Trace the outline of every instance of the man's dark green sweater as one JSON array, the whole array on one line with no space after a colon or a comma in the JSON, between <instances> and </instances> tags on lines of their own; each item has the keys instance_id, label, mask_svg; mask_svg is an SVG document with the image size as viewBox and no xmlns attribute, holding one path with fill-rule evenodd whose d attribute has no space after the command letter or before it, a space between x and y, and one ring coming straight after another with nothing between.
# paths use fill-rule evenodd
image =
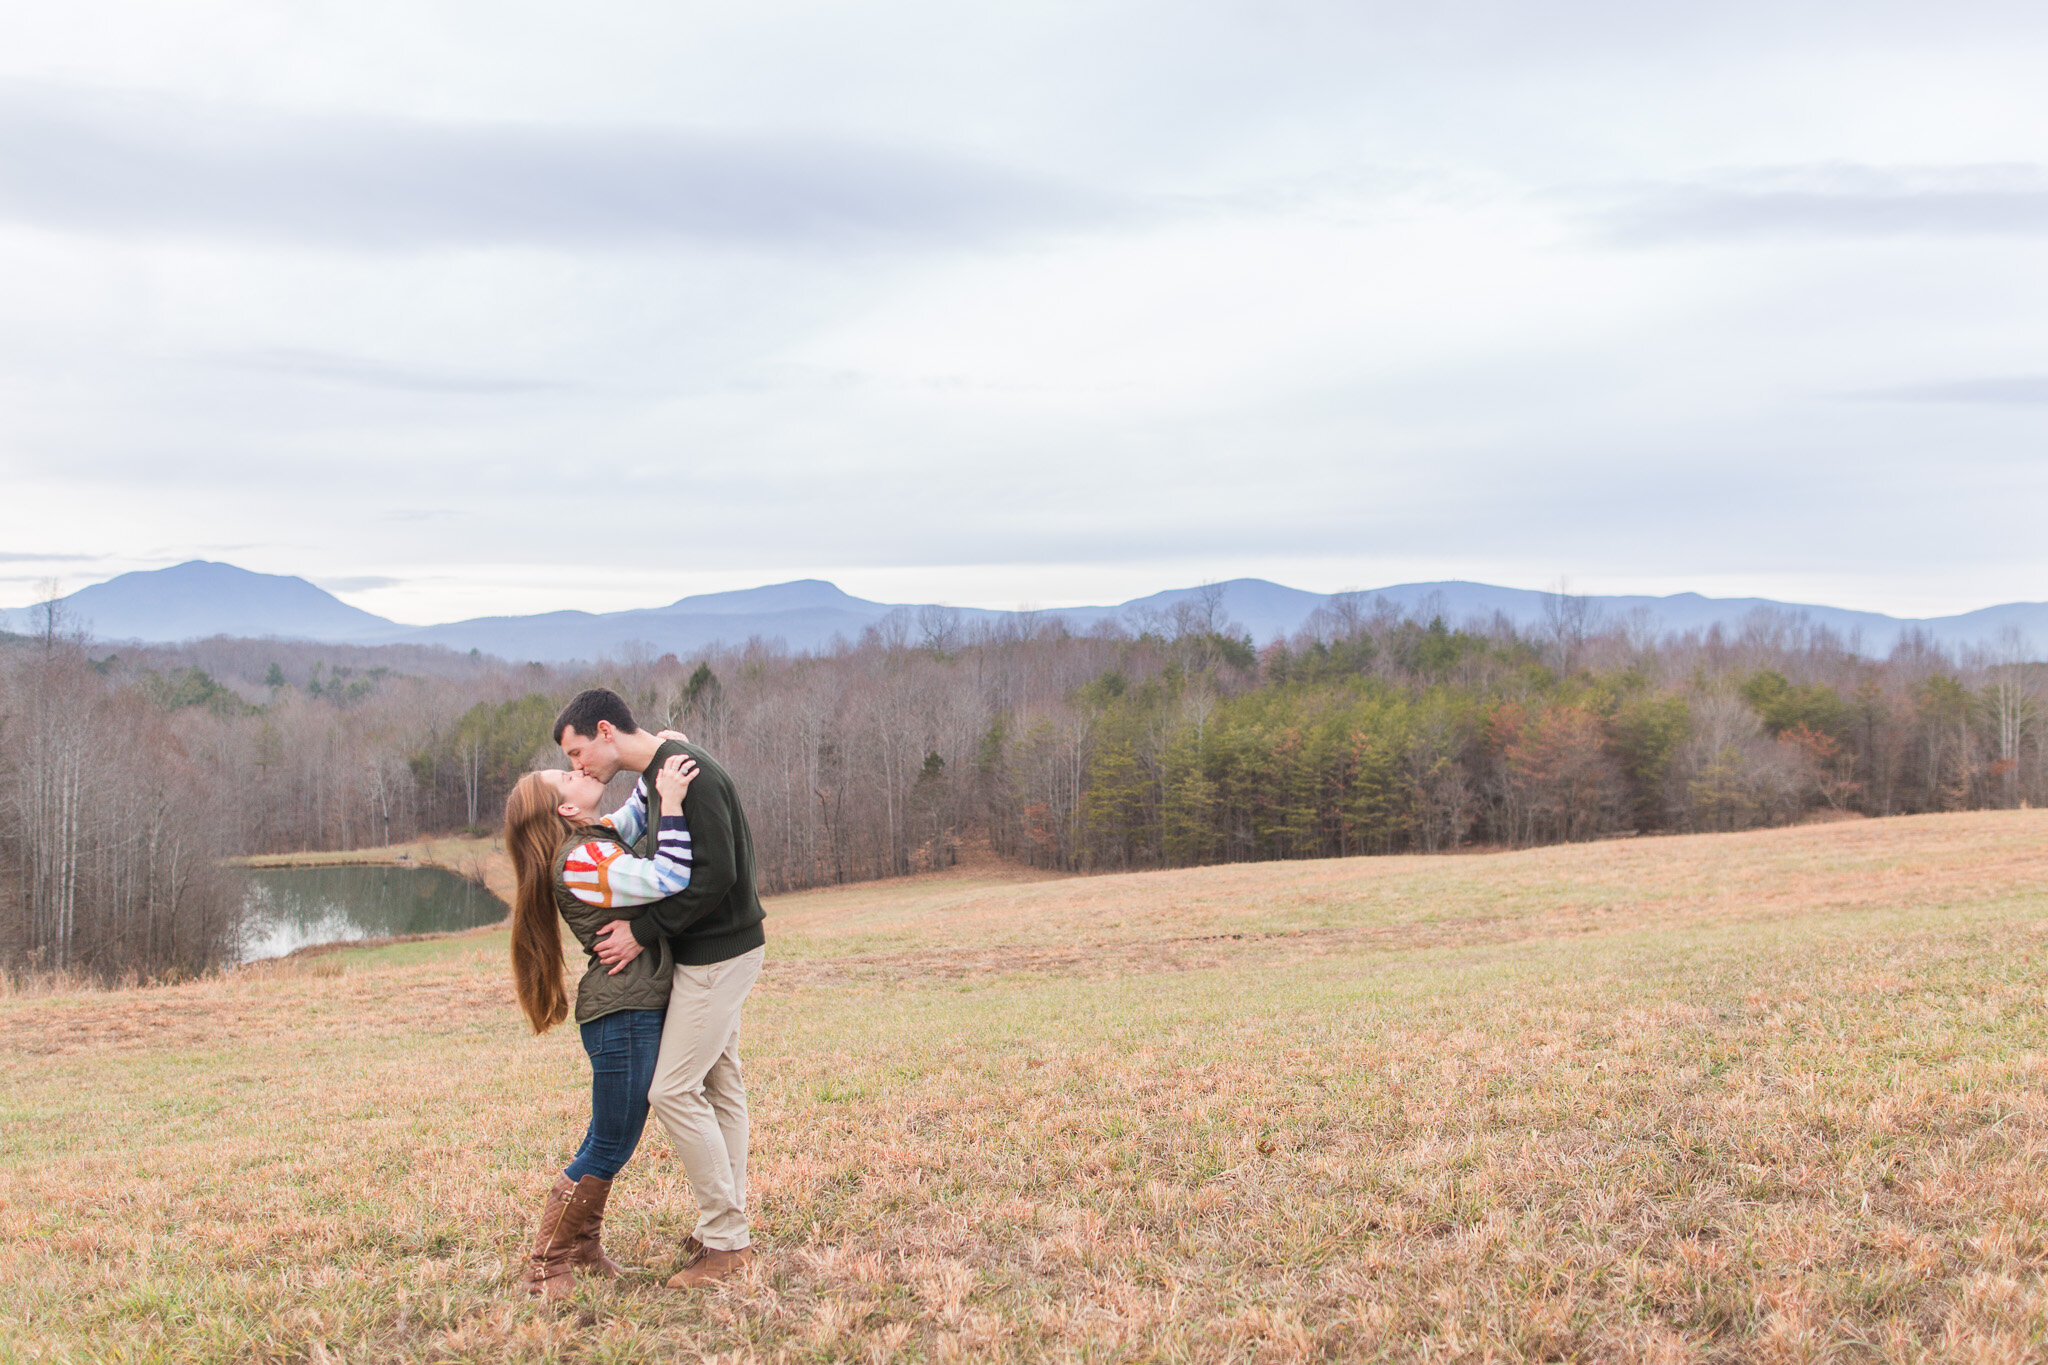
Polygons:
<instances>
[{"instance_id":1,"label":"man's dark green sweater","mask_svg":"<svg viewBox=\"0 0 2048 1365\"><path fill-rule=\"evenodd\" d=\"M629 921L636 940L644 947L652 947L666 937L676 965L703 966L737 957L765 944L764 913L756 890L754 849L746 818L729 775L710 755L695 746L665 740L644 771L641 784L648 814L639 852L652 857L661 815L660 798L652 780L668 757L680 753L694 759L700 769L684 798L683 810L691 835L692 865L689 885L682 891L650 905Z\"/></svg>"}]
</instances>

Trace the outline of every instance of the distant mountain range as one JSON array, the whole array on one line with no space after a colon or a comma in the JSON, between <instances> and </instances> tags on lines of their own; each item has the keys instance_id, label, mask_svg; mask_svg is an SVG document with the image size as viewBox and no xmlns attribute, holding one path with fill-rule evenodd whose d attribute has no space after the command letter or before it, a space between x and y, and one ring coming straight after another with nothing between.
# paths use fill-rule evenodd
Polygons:
<instances>
[{"instance_id":1,"label":"distant mountain range","mask_svg":"<svg viewBox=\"0 0 2048 1365\"><path fill-rule=\"evenodd\" d=\"M683 598L664 607L605 613L563 611L527 616L488 617L421 627L403 625L352 607L299 577L254 573L228 564L195 561L160 570L127 573L61 599L66 614L102 642L170 643L219 635L361 644L410 643L473 649L509 660L565 661L619 655L635 647L681 655L761 637L800 651L830 648L835 639L857 640L866 628L902 611L913 640L923 636L925 607L857 599L824 580L808 580ZM1950 617L1916 619L1754 598L1714 599L1688 593L1668 597L1596 596L1584 599L1593 618L1610 623L1638 622L1660 635L1720 626L1733 631L1760 608L1829 628L1870 654L1884 654L1910 629L1951 647L1990 644L2011 628L2030 641L2048 641L2048 603L2012 603ZM1036 615L1063 618L1077 631L1110 619L1135 627L1170 618L1176 608L1214 597L1223 617L1261 643L1299 630L1328 597L1257 579L1239 579L1216 585L1171 590L1115 605L1051 609ZM1365 592L1411 614L1441 615L1454 624L1501 614L1525 627L1541 626L1553 606L1550 593L1456 581L1397 585ZM37 608L0 611L0 629L33 630ZM952 617L964 625L1016 614L963 607Z\"/></svg>"}]
</instances>

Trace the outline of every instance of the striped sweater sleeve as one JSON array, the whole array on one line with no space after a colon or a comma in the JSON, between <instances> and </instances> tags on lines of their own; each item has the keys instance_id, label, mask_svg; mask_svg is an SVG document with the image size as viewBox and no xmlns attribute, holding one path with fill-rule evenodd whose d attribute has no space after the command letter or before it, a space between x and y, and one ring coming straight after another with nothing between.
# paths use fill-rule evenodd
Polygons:
<instances>
[{"instance_id":1,"label":"striped sweater sleeve","mask_svg":"<svg viewBox=\"0 0 2048 1365\"><path fill-rule=\"evenodd\" d=\"M601 818L598 823L607 825L617 832L621 842L630 847L638 842L645 828L647 805L646 782L636 783L630 796L618 809Z\"/></svg>"},{"instance_id":2,"label":"striped sweater sleeve","mask_svg":"<svg viewBox=\"0 0 2048 1365\"><path fill-rule=\"evenodd\" d=\"M577 899L596 908L615 909L647 905L673 895L689 886L691 867L691 842L685 818L679 814L662 818L657 836L657 851L653 858L641 858L609 840L590 840L573 849L564 865L564 884Z\"/></svg>"}]
</instances>

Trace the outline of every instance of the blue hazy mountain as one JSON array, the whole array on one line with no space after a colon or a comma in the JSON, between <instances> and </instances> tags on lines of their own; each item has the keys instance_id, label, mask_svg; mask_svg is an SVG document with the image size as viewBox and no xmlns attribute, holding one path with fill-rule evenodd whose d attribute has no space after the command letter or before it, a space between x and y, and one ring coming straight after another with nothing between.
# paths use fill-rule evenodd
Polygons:
<instances>
[{"instance_id":1,"label":"blue hazy mountain","mask_svg":"<svg viewBox=\"0 0 2048 1365\"><path fill-rule=\"evenodd\" d=\"M870 625L902 630L913 642L949 618L965 626L1019 615L985 609L889 604L853 597L827 581L809 580L685 597L661 607L602 613L572 611L480 618L430 626L407 626L352 607L301 578L252 572L225 564L196 561L161 570L124 574L61 599L66 614L101 641L173 642L219 635L286 638L360 644L416 643L479 651L506 659L556 661L623 655L638 650L683 655L757 638L800 651L830 648L835 640L856 641ZM1739 631L1761 611L1829 628L1864 653L1882 655L1911 629L1950 646L1990 645L2009 629L2033 643L2048 645L2048 603L2010 603L1956 616L1920 620L1757 598L1719 599L1688 593L1665 597L1596 596L1583 599L1592 624L1635 626L1658 635L1712 628ZM1212 619L1261 643L1299 631L1331 598L1256 578L1174 590L1116 604L1049 609L1035 616L1061 619L1078 632L1110 619L1133 629L1172 628L1177 619ZM1525 629L1541 629L1554 611L1553 593L1447 580L1396 585L1354 595L1367 612L1380 600L1405 615L1440 616L1454 625L1505 617ZM33 608L0 613L0 627L20 632L32 629Z\"/></svg>"},{"instance_id":2,"label":"blue hazy mountain","mask_svg":"<svg viewBox=\"0 0 2048 1365\"><path fill-rule=\"evenodd\" d=\"M509 659L550 661L620 655L637 647L660 653L684 654L718 644L742 644L751 639L778 640L796 650L826 648L836 637L856 641L865 629L898 608L857 598L822 580L803 580L771 586L686 597L664 607L605 613L566 611L527 616L481 618L418 628L395 638L411 643L438 644L459 650L475 649Z\"/></svg>"},{"instance_id":3,"label":"blue hazy mountain","mask_svg":"<svg viewBox=\"0 0 2048 1365\"><path fill-rule=\"evenodd\" d=\"M133 572L84 588L59 600L66 620L104 641L174 642L223 635L257 638L271 637L357 643L379 641L404 628L389 620L348 605L302 578L253 572L223 563L193 561L161 570ZM30 631L38 610L26 607L0 614L0 627L15 631Z\"/></svg>"}]
</instances>

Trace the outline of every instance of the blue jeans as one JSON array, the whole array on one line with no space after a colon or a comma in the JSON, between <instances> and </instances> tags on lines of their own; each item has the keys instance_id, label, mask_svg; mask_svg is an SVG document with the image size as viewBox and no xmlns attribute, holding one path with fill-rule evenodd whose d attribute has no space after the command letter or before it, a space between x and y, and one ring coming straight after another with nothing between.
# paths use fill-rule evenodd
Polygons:
<instances>
[{"instance_id":1,"label":"blue jeans","mask_svg":"<svg viewBox=\"0 0 2048 1365\"><path fill-rule=\"evenodd\" d=\"M564 1174L578 1182L586 1175L609 1181L624 1167L638 1144L649 1110L648 1094L659 1051L665 1010L620 1010L580 1026L581 1037L592 1066L592 1116L582 1144Z\"/></svg>"}]
</instances>

